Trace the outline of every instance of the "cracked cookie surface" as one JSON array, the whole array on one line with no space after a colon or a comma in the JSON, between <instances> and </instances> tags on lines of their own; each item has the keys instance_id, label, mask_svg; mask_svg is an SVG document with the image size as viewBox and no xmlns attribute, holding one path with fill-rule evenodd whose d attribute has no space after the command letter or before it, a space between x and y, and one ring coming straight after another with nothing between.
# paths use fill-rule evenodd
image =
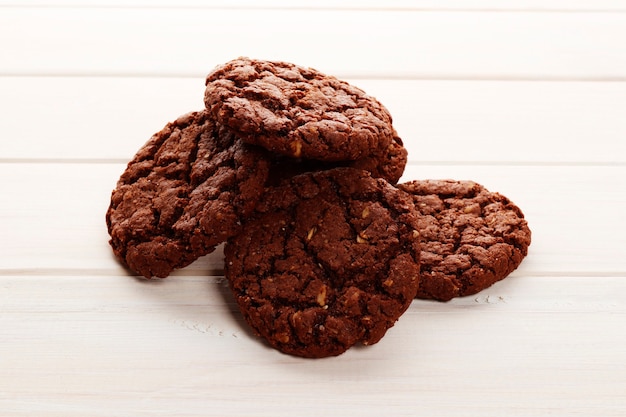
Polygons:
<instances>
[{"instance_id":1,"label":"cracked cookie surface","mask_svg":"<svg viewBox=\"0 0 626 417\"><path fill-rule=\"evenodd\" d=\"M392 118L386 108L374 98L346 82L312 69L285 62L255 60L247 58L238 58L216 68L206 78L205 105L214 115L217 121L235 131L244 141L262 146L274 152L292 157L330 161L355 160L373 154L383 152L393 139Z\"/></svg>"},{"instance_id":2,"label":"cracked cookie surface","mask_svg":"<svg viewBox=\"0 0 626 417\"><path fill-rule=\"evenodd\" d=\"M456 297L474 294L504 278L517 268L527 254L531 239L531 232L521 210L503 195L489 191L481 185L471 181L437 180L417 180L397 185L401 189L412 195L416 208L421 214L419 228L422 240L420 288L416 298L446 301Z\"/></svg>"},{"instance_id":3,"label":"cracked cookie surface","mask_svg":"<svg viewBox=\"0 0 626 417\"><path fill-rule=\"evenodd\" d=\"M311 172L293 177L268 190L238 235L228 240L225 249L225 276L243 315L252 328L272 346L282 352L302 357L321 357L338 355L357 343L372 344L377 342L409 306L419 286L419 239L417 215L410 196L381 179L374 179L367 172L350 168L337 168L325 171Z\"/></svg>"},{"instance_id":4,"label":"cracked cookie surface","mask_svg":"<svg viewBox=\"0 0 626 417\"><path fill-rule=\"evenodd\" d=\"M231 133L217 127L209 113L204 111L189 113L168 124L145 144L128 164L111 196L111 202L106 214L106 221L114 254L131 270L147 278L165 277L174 269L188 265L199 257L211 252L220 244L239 230L241 218L250 213L261 194L269 171L269 164L264 151L243 143Z\"/></svg>"}]
</instances>

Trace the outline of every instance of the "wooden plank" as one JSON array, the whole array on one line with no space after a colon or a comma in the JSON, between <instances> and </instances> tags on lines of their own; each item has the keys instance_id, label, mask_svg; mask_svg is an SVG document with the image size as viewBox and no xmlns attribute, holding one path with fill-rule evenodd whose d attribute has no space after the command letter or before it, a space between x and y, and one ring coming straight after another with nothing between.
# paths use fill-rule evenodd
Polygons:
<instances>
[{"instance_id":1,"label":"wooden plank","mask_svg":"<svg viewBox=\"0 0 626 417\"><path fill-rule=\"evenodd\" d=\"M504 280L478 296L442 303L417 301L376 346L352 349L341 356L324 360L305 360L279 354L251 335L233 303L223 281L201 277L178 277L154 284L118 276L46 277L1 276L0 347L0 414L15 416L86 416L153 415L202 416L244 415L267 416L319 415L342 416L355 408L364 416L429 414L445 416L474 415L488 416L579 415L621 416L626 406L626 332L622 331L626 310L623 295L626 283L623 277L527 277Z\"/></svg>"},{"instance_id":2,"label":"wooden plank","mask_svg":"<svg viewBox=\"0 0 626 417\"><path fill-rule=\"evenodd\" d=\"M0 154L3 159L90 159L128 161L152 134L164 127L166 123L187 112L203 109L204 78L160 78L62 77L0 77L0 89L3 93L3 98L0 102L0 110L12 116L0 118L0 131L9 132L11 140L0 140Z\"/></svg>"},{"instance_id":3,"label":"wooden plank","mask_svg":"<svg viewBox=\"0 0 626 417\"><path fill-rule=\"evenodd\" d=\"M0 15L0 36L3 59L0 63L0 74L60 74L175 75L202 76L215 65L241 55L270 59L280 59L312 66L345 78L358 77L541 79L626 79L626 26L626 13L535 13L505 12L491 13L394 10L295 10L277 9L263 10L139 8L7 8Z\"/></svg>"},{"instance_id":4,"label":"wooden plank","mask_svg":"<svg viewBox=\"0 0 626 417\"><path fill-rule=\"evenodd\" d=\"M375 97L387 106L394 118L394 124L404 140L411 160L418 163L472 161L506 163L552 162L567 163L626 163L626 118L622 116L626 107L626 83L578 82L441 81L348 79ZM0 102L0 131L4 132L5 140L0 141L0 156L1 160L66 159L85 159L123 162L129 160L148 138L171 120L186 112L203 108L204 77L181 78L101 77L0 77L0 88L3 98Z\"/></svg>"},{"instance_id":5,"label":"wooden plank","mask_svg":"<svg viewBox=\"0 0 626 417\"><path fill-rule=\"evenodd\" d=\"M626 11L626 5L620 0L526 0L522 2L510 0L389 0L382 2L375 0L307 0L296 2L285 0L265 0L261 2L254 0L134 0L128 1L116 0L22 0L18 2L11 0L0 0L0 6L9 7L118 7L122 8L135 7L205 8L270 9L280 8L287 9L352 9L407 10L467 10L488 11L511 10L536 11L557 11L561 12L576 11Z\"/></svg>"},{"instance_id":6,"label":"wooden plank","mask_svg":"<svg viewBox=\"0 0 626 417\"><path fill-rule=\"evenodd\" d=\"M547 166L445 165L409 165L402 180L433 178L471 179L507 196L522 208L533 232L533 240L528 257L514 274L521 276L553 274L568 275L622 275L626 273L626 258L622 255L626 243L626 223L620 221L626 209L626 166ZM14 179L1 183L0 227L3 237L0 241L0 273L55 274L124 274L110 252L104 219L111 191L124 168L123 164L9 164L0 164L0 177ZM209 274L221 270L222 256L219 251L179 272L180 275Z\"/></svg>"}]
</instances>

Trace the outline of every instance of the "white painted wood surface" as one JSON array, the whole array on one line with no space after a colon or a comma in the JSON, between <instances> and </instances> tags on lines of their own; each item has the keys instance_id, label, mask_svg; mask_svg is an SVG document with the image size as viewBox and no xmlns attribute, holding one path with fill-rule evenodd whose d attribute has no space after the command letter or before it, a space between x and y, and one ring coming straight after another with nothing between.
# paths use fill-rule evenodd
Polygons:
<instances>
[{"instance_id":1,"label":"white painted wood surface","mask_svg":"<svg viewBox=\"0 0 626 417\"><path fill-rule=\"evenodd\" d=\"M624 1L427 1L232 1L15 1L0 0L0 342L0 416L383 416L626 416L626 18ZM529 256L509 278L480 293L445 303L417 301L379 344L325 360L304 360L277 353L252 336L242 321L223 281L220 250L164 280L150 283L128 275L111 256L104 218L111 191L126 163L151 134L182 113L202 108L203 76L216 65L240 55L289 60L344 77L379 98L389 109L411 155L404 178L470 178L506 195L523 209L534 234Z\"/></svg>"}]
</instances>

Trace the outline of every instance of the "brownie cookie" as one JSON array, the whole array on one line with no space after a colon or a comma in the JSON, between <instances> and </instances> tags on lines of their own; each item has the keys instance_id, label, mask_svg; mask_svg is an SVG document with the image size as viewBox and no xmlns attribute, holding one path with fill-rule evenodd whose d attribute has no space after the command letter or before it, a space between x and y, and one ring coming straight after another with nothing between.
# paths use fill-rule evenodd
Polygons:
<instances>
[{"instance_id":1,"label":"brownie cookie","mask_svg":"<svg viewBox=\"0 0 626 417\"><path fill-rule=\"evenodd\" d=\"M240 58L231 61L215 69L206 77L205 103L220 124L227 126L249 143L260 145L274 152L293 157L329 161L355 160L373 154L380 154L391 143L393 136L392 118L386 108L375 99L356 87L315 70L284 62L265 61Z\"/></svg>"},{"instance_id":2,"label":"brownie cookie","mask_svg":"<svg viewBox=\"0 0 626 417\"><path fill-rule=\"evenodd\" d=\"M304 357L322 357L338 355L359 342L368 345L376 343L409 306L419 287L419 258L420 252L417 214L410 196L381 179L374 179L365 171L348 168L338 168L330 170L306 173L285 180L282 184L267 191L238 235L228 240L225 249L225 276L243 315L254 331L281 352Z\"/></svg>"},{"instance_id":3,"label":"brownie cookie","mask_svg":"<svg viewBox=\"0 0 626 417\"><path fill-rule=\"evenodd\" d=\"M140 149L121 176L112 195L106 218L111 244L115 255L132 270L146 277L165 277L174 269L188 265L199 257L208 253L239 230L241 218L249 214L262 193L270 169L265 150L245 144L231 133L217 127L207 111L189 113L168 124Z\"/></svg>"},{"instance_id":4,"label":"brownie cookie","mask_svg":"<svg viewBox=\"0 0 626 417\"><path fill-rule=\"evenodd\" d=\"M489 191L479 184L469 181L437 180L424 180L404 183L397 186L412 195L416 208L422 215L419 221L419 228L422 240L420 288L416 297L446 301L456 297L474 294L504 278L517 268L527 253L531 240L531 232L521 210L504 196Z\"/></svg>"}]
</instances>

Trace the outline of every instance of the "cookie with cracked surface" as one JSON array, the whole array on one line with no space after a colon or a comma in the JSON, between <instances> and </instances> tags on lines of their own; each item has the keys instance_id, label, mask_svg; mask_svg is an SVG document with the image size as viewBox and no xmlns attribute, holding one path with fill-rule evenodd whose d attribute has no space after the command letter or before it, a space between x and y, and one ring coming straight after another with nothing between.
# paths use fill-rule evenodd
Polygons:
<instances>
[{"instance_id":1,"label":"cookie with cracked surface","mask_svg":"<svg viewBox=\"0 0 626 417\"><path fill-rule=\"evenodd\" d=\"M246 142L262 146L274 152L293 157L329 161L355 160L384 150L391 143L393 136L392 117L381 103L358 88L336 78L312 69L285 62L256 60L245 58L238 58L216 68L206 78L205 103L218 122L232 129Z\"/></svg>"},{"instance_id":2,"label":"cookie with cracked surface","mask_svg":"<svg viewBox=\"0 0 626 417\"><path fill-rule=\"evenodd\" d=\"M281 352L297 356L315 358L339 355L357 343L368 345L378 342L409 306L419 287L419 258L420 252L417 214L410 196L381 179L374 179L365 171L348 168L338 168L330 170L306 173L285 180L282 184L267 191L238 235L228 240L225 246L225 274L241 312L254 331Z\"/></svg>"},{"instance_id":3,"label":"cookie with cracked surface","mask_svg":"<svg viewBox=\"0 0 626 417\"><path fill-rule=\"evenodd\" d=\"M437 180L417 180L397 185L400 189L412 195L417 210L421 213L419 230L422 238L421 247L421 280L417 298L447 301L456 297L475 294L507 276L518 267L527 254L531 239L531 232L521 210L503 195L489 191L481 185L471 181Z\"/></svg>"},{"instance_id":4,"label":"cookie with cracked surface","mask_svg":"<svg viewBox=\"0 0 626 417\"><path fill-rule=\"evenodd\" d=\"M186 266L199 257L211 252L220 244L239 230L241 218L249 214L262 193L270 166L265 151L245 144L231 133L217 127L207 111L189 113L168 124L145 144L128 164L111 196L111 202L106 214L106 221L114 254L131 270L147 278L167 276L172 270Z\"/></svg>"}]
</instances>

